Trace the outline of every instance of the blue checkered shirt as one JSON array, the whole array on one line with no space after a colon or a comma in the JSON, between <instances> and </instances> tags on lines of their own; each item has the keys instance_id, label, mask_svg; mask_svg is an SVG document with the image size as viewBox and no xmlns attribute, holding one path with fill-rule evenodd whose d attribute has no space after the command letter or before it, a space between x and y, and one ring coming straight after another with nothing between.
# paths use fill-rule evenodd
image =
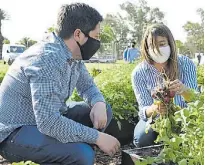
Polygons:
<instances>
[{"instance_id":1,"label":"blue checkered shirt","mask_svg":"<svg viewBox=\"0 0 205 165\"><path fill-rule=\"evenodd\" d=\"M30 48L17 58L9 69L0 87L0 142L4 140L9 134L17 128L24 125L36 125L40 132L56 139L64 143L73 142L78 142L95 143L98 136L97 130L88 127L62 116L61 112L67 110L66 101L72 94L75 87L82 98L91 106L98 102L105 102L104 98L94 83L83 62L71 60L71 54L67 47L62 39L58 37L53 32L53 34Z\"/></svg>"},{"instance_id":2,"label":"blue checkered shirt","mask_svg":"<svg viewBox=\"0 0 205 165\"><path fill-rule=\"evenodd\" d=\"M132 75L132 84L136 99L139 105L139 116L142 120L147 121L147 118L145 112L148 107L152 105L154 101L151 95L152 90L157 86L158 86L158 82L162 84L163 80L160 74L156 68L149 64L145 61L144 61L137 65L136 68L133 70ZM197 90L197 84L196 67L192 61L187 57L179 54L178 59L179 79L180 79L182 83L186 85L188 87ZM186 104L184 98L180 95L176 95L174 99L174 103L177 105L181 107L186 107Z\"/></svg>"}]
</instances>

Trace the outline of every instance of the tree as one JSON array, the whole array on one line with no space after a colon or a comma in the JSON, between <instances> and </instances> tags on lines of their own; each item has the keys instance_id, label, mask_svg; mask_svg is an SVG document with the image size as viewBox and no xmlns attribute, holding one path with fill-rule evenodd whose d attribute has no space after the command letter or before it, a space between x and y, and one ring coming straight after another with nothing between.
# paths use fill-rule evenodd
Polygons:
<instances>
[{"instance_id":1,"label":"tree","mask_svg":"<svg viewBox=\"0 0 205 165\"><path fill-rule=\"evenodd\" d=\"M127 16L126 15L126 19L131 27L131 31L132 37L137 43L138 47L140 45L142 38L142 36L147 26L154 23L161 23L163 22L164 14L158 9L160 8L152 8L148 6L146 1L144 0L139 0L139 2L140 3L136 4L129 2L124 3L120 5L121 9L126 12Z\"/></svg>"},{"instance_id":2,"label":"tree","mask_svg":"<svg viewBox=\"0 0 205 165\"><path fill-rule=\"evenodd\" d=\"M115 40L115 36L113 28L109 25L107 24L103 24L101 27L100 39L101 43L102 43L100 48L98 52L98 56L100 55L104 55L108 53L109 55L109 52L114 52L112 51L113 49L113 45L112 45Z\"/></svg>"},{"instance_id":3,"label":"tree","mask_svg":"<svg viewBox=\"0 0 205 165\"><path fill-rule=\"evenodd\" d=\"M182 53L184 48L184 45L182 41L178 40L175 41L176 45L177 49L178 49L179 53Z\"/></svg>"},{"instance_id":4,"label":"tree","mask_svg":"<svg viewBox=\"0 0 205 165\"><path fill-rule=\"evenodd\" d=\"M179 40L175 40L176 46L179 54L181 54L185 55L192 56L193 52L192 54L193 50L192 51L189 49L189 45L186 44Z\"/></svg>"},{"instance_id":5,"label":"tree","mask_svg":"<svg viewBox=\"0 0 205 165\"><path fill-rule=\"evenodd\" d=\"M0 61L2 58L2 50L3 42L4 38L1 32L2 22L3 20L7 20L8 19L8 15L4 10L0 9Z\"/></svg>"},{"instance_id":6,"label":"tree","mask_svg":"<svg viewBox=\"0 0 205 165\"><path fill-rule=\"evenodd\" d=\"M198 15L200 15L201 19L201 23L204 29L204 10L201 8L200 8L198 9L197 10Z\"/></svg>"},{"instance_id":7,"label":"tree","mask_svg":"<svg viewBox=\"0 0 205 165\"><path fill-rule=\"evenodd\" d=\"M198 8L197 13L200 14L201 18L201 23L195 23L188 21L183 27L185 31L187 34L187 39L186 44L192 52L193 54L199 52L204 52L204 15L203 17L204 12L203 9L199 9Z\"/></svg>"},{"instance_id":8,"label":"tree","mask_svg":"<svg viewBox=\"0 0 205 165\"><path fill-rule=\"evenodd\" d=\"M49 27L46 32L46 33L50 33L55 32L56 29L54 25L50 27Z\"/></svg>"},{"instance_id":9,"label":"tree","mask_svg":"<svg viewBox=\"0 0 205 165\"><path fill-rule=\"evenodd\" d=\"M10 40L4 37L3 44L10 44Z\"/></svg>"},{"instance_id":10,"label":"tree","mask_svg":"<svg viewBox=\"0 0 205 165\"><path fill-rule=\"evenodd\" d=\"M27 48L28 48L38 42L33 40L32 41L29 37L25 37L21 39L18 43L18 44L22 44L23 45Z\"/></svg>"},{"instance_id":11,"label":"tree","mask_svg":"<svg viewBox=\"0 0 205 165\"><path fill-rule=\"evenodd\" d=\"M118 13L115 15L111 14L107 14L103 22L103 25L107 25L107 26L109 25L111 27L114 34L114 40L120 42L127 42L127 37L129 30L128 25L123 17Z\"/></svg>"},{"instance_id":12,"label":"tree","mask_svg":"<svg viewBox=\"0 0 205 165\"><path fill-rule=\"evenodd\" d=\"M109 43L115 40L115 35L113 30L111 26L106 24L102 27L102 31L100 35L101 43Z\"/></svg>"}]
</instances>

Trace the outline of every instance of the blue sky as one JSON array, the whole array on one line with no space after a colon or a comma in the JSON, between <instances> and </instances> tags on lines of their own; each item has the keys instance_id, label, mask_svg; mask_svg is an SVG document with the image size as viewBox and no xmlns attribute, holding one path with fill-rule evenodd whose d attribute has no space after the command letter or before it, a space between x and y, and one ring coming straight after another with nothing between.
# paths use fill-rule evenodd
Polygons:
<instances>
[{"instance_id":1,"label":"blue sky","mask_svg":"<svg viewBox=\"0 0 205 165\"><path fill-rule=\"evenodd\" d=\"M8 38L13 42L17 41L24 37L29 37L35 40L38 40L42 38L42 36L48 27L52 26L56 21L56 16L59 8L62 4L74 2L83 2L88 4L100 11L101 14L106 15L106 13L115 13L119 11L119 5L127 0L101 0L103 1L95 0L52 0L54 1L48 0L0 0L0 8L4 9L10 16L10 20L6 21L3 21L2 32L4 36ZM161 11L165 12L165 19L169 27L174 35L175 39L179 39L185 41L186 35L182 27L187 21L200 22L200 17L196 13L197 8L203 7L203 0L147 0L149 5L153 7L159 7ZM137 3L137 0L129 0L132 2Z\"/></svg>"}]
</instances>

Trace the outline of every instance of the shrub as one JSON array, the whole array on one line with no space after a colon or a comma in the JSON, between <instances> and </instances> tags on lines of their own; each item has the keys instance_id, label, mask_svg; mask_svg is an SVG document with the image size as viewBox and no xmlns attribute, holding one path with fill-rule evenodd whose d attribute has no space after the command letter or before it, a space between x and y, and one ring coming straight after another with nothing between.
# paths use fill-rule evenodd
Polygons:
<instances>
[{"instance_id":1,"label":"shrub","mask_svg":"<svg viewBox=\"0 0 205 165\"><path fill-rule=\"evenodd\" d=\"M16 163L12 163L12 165L40 165L33 162L29 161L24 162L23 160L22 162Z\"/></svg>"},{"instance_id":2,"label":"shrub","mask_svg":"<svg viewBox=\"0 0 205 165\"><path fill-rule=\"evenodd\" d=\"M204 93L201 93L196 97L194 102L188 103L188 107L181 109L176 112L171 125L171 121L166 118L158 120L155 121L155 132L161 132L158 137L157 140L162 142L164 144L164 148L158 156L159 157L148 157L141 162L137 161L136 164L142 165L155 163L162 163L171 161L180 165L200 165L204 164ZM175 134L172 129L172 128L178 124L181 132Z\"/></svg>"},{"instance_id":3,"label":"shrub","mask_svg":"<svg viewBox=\"0 0 205 165\"><path fill-rule=\"evenodd\" d=\"M97 85L103 94L105 98L105 99L111 106L113 110L114 117L118 119L126 119L131 116L136 116L137 112L136 98L135 97L134 92L132 88L131 81L131 74L133 69L135 68L136 64L124 64L120 65L115 67L115 68L108 70L105 71L95 78L95 81Z\"/></svg>"},{"instance_id":4,"label":"shrub","mask_svg":"<svg viewBox=\"0 0 205 165\"><path fill-rule=\"evenodd\" d=\"M6 73L4 72L0 72L0 84L2 82L4 77Z\"/></svg>"},{"instance_id":5,"label":"shrub","mask_svg":"<svg viewBox=\"0 0 205 165\"><path fill-rule=\"evenodd\" d=\"M102 71L102 73L98 74L95 78L96 85L98 86L102 93L105 98L106 102L110 104L112 108L113 112L114 118L119 119L127 119L131 117L136 117L138 109L135 96L132 88L131 81L131 74L133 69L135 68L136 64L119 64L121 65L116 65L115 67L105 70ZM80 98L75 90L72 96L71 95L71 100L78 101L82 101L82 99Z\"/></svg>"},{"instance_id":6,"label":"shrub","mask_svg":"<svg viewBox=\"0 0 205 165\"><path fill-rule=\"evenodd\" d=\"M102 72L102 70L94 68L93 69L92 67L91 72L92 77L96 77L98 75Z\"/></svg>"},{"instance_id":7,"label":"shrub","mask_svg":"<svg viewBox=\"0 0 205 165\"><path fill-rule=\"evenodd\" d=\"M199 85L204 85L204 65L201 65L197 67L197 80Z\"/></svg>"}]
</instances>

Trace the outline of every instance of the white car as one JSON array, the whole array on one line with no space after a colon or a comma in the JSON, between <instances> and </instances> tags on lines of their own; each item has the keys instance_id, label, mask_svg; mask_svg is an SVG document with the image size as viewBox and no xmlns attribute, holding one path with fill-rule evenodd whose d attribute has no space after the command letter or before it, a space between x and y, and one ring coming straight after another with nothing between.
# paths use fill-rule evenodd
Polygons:
<instances>
[{"instance_id":1,"label":"white car","mask_svg":"<svg viewBox=\"0 0 205 165\"><path fill-rule=\"evenodd\" d=\"M8 63L8 65L11 65L16 58L18 56L24 52L26 48L24 45L8 44L4 44L2 50L2 57L4 64Z\"/></svg>"},{"instance_id":2,"label":"white car","mask_svg":"<svg viewBox=\"0 0 205 165\"><path fill-rule=\"evenodd\" d=\"M99 62L102 63L115 63L116 62L116 58L114 56L110 55L105 55L103 56L99 56Z\"/></svg>"}]
</instances>

